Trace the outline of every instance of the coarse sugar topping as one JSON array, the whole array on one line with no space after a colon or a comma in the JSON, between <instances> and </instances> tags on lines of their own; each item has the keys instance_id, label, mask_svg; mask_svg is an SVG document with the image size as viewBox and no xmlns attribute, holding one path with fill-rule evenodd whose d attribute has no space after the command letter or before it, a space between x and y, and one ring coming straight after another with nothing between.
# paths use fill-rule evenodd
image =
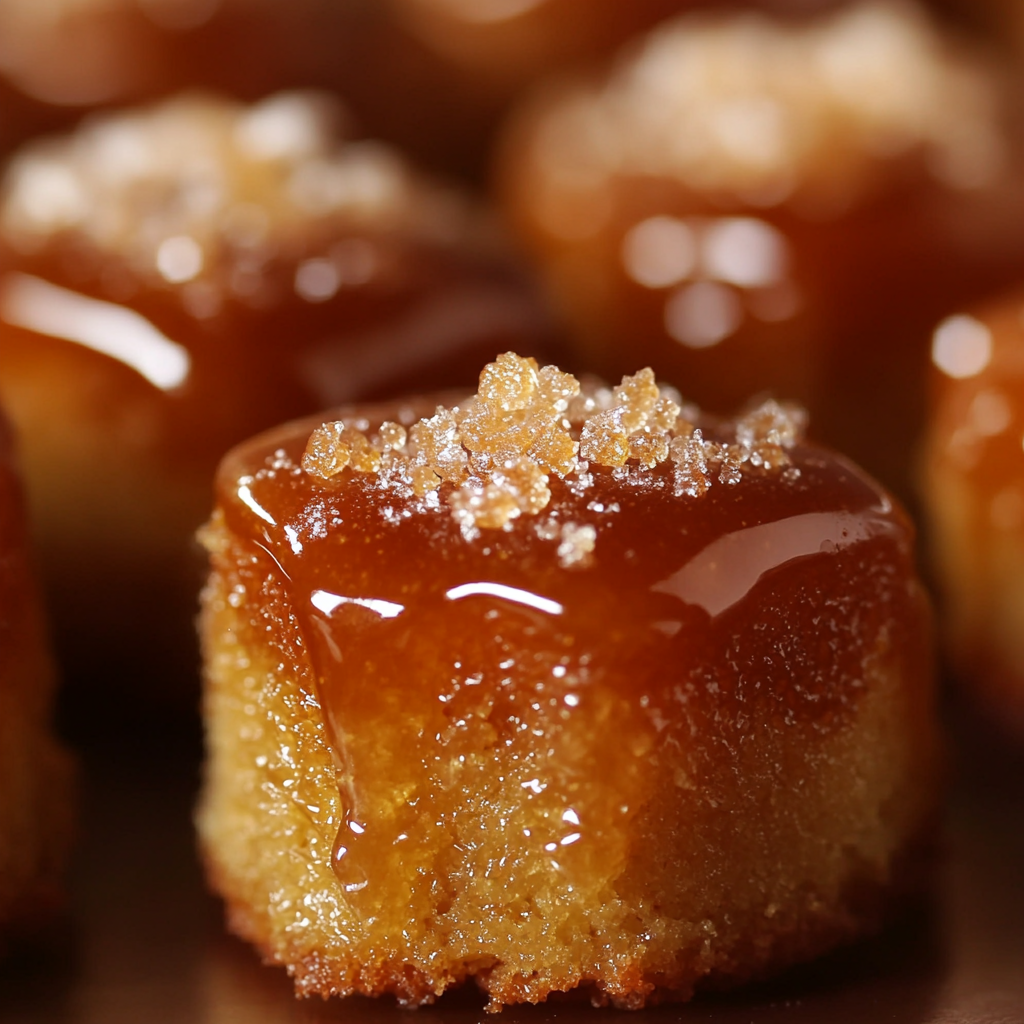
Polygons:
<instances>
[{"instance_id":1,"label":"coarse sugar topping","mask_svg":"<svg viewBox=\"0 0 1024 1024\"><path fill-rule=\"evenodd\" d=\"M684 406L673 389L659 386L651 369L642 369L613 388L583 387L575 377L552 366L539 367L535 360L507 352L482 370L478 393L453 408L438 407L433 417L421 419L409 429L389 421L369 433L343 421L325 422L310 435L301 464L308 475L328 482L347 470L373 475L422 499L448 485L445 502L467 537L475 537L480 530L510 529L516 518L541 514L551 501L550 475L565 479L570 487L585 489L592 467L604 467L623 479L641 479L663 463L672 464L671 484L675 495L699 498L714 484L735 485L746 474L780 472L792 467L788 451L801 438L807 417L801 408L768 399L730 424L735 440L707 440L695 422L698 410ZM593 548L595 538L591 527L562 528L560 557L567 565L583 561Z\"/></svg>"}]
</instances>

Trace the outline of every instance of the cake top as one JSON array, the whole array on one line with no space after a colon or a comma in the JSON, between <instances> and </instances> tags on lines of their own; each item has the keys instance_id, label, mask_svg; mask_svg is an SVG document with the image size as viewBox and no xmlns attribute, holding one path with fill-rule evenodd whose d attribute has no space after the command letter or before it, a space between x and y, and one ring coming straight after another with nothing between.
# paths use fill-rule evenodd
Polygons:
<instances>
[{"instance_id":1,"label":"cake top","mask_svg":"<svg viewBox=\"0 0 1024 1024\"><path fill-rule=\"evenodd\" d=\"M877 187L885 166L909 156L919 159L935 178L955 188L981 187L994 179L1004 159L994 84L982 65L958 53L917 8L899 3L865 2L800 23L777 21L756 13L685 16L663 25L623 61L602 87L578 88L551 106L533 140L534 158L554 176L584 181L611 175L659 175L675 179L694 191L731 195L751 204L766 207L797 199L840 211Z\"/></svg>"},{"instance_id":2,"label":"cake top","mask_svg":"<svg viewBox=\"0 0 1024 1024\"><path fill-rule=\"evenodd\" d=\"M912 535L904 516L879 487L844 460L801 440L806 416L797 407L768 399L733 420L711 419L656 382L649 369L627 377L615 389L581 382L565 372L507 353L482 371L477 394L439 403L426 398L351 409L330 418L291 423L237 448L223 461L218 482L219 503L239 531L274 547L282 565L294 560L325 573L337 544L349 560L365 544L396 543L418 561L438 557L452 568L457 560L522 557L535 565L534 573L585 569L605 557L622 560L623 526L631 517L651 528L650 548L666 547L670 562L754 523L775 520L810 524L793 526L802 550L815 553L825 541L839 546L882 533L910 549ZM664 569L663 559L653 557L649 569L656 577ZM383 541L395 529L405 540Z\"/></svg>"},{"instance_id":3,"label":"cake top","mask_svg":"<svg viewBox=\"0 0 1024 1024\"><path fill-rule=\"evenodd\" d=\"M746 473L773 473L791 467L788 451L801 437L806 416L799 408L767 400L737 420L732 441L707 440L695 422L697 410L683 407L676 391L659 386L649 367L623 379L618 388L582 387L577 379L553 366L539 367L534 359L506 353L483 369L477 394L451 408L439 406L432 417L419 419L409 430L397 422L383 422L372 435L343 420L327 422L311 433L301 462L304 472L327 482L347 470L374 475L379 483L421 498L438 490L444 481L454 485L446 500L468 539L483 529L506 529L521 515L538 515L550 504L549 474L572 478L584 489L591 465L611 469L627 479L630 463L647 470L667 461L674 465L673 492L700 497L716 482L733 485Z\"/></svg>"},{"instance_id":4,"label":"cake top","mask_svg":"<svg viewBox=\"0 0 1024 1024\"><path fill-rule=\"evenodd\" d=\"M90 118L68 136L33 142L16 155L7 174L0 211L0 237L13 248L29 255L70 234L104 256L117 259L139 278L162 287L205 280L229 288L233 279L273 258L301 259L313 238L325 242L362 232L392 233L444 244L467 237L467 208L454 194L417 178L394 150L378 142L346 140L336 129L340 111L329 97L316 93L280 93L252 106L210 96L184 95L147 108ZM297 287L317 294L334 283L359 283L368 273L366 252L343 245L297 276Z\"/></svg>"}]
</instances>

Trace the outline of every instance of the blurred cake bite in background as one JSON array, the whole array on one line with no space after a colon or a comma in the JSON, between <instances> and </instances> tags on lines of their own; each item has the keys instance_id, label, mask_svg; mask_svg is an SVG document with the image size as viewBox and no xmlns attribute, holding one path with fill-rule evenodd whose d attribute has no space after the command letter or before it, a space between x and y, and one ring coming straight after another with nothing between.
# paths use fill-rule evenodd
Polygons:
<instances>
[{"instance_id":1,"label":"blurred cake bite in background","mask_svg":"<svg viewBox=\"0 0 1024 1024\"><path fill-rule=\"evenodd\" d=\"M1024 737L1024 440L1024 289L980 309L953 315L940 322L932 341L931 408L923 455L922 487L930 552L939 585L945 649L953 668L977 703L1009 731Z\"/></svg>"},{"instance_id":2,"label":"blurred cake bite in background","mask_svg":"<svg viewBox=\"0 0 1024 1024\"><path fill-rule=\"evenodd\" d=\"M2 0L0 14L0 144L65 125L85 111L155 98L187 86L219 89L251 101L282 87L314 82L329 61L345 64L359 32L350 13L358 5L352 0L290 0L285 4L270 0Z\"/></svg>"},{"instance_id":3,"label":"blurred cake bite in background","mask_svg":"<svg viewBox=\"0 0 1024 1024\"><path fill-rule=\"evenodd\" d=\"M156 106L87 120L74 134L31 144L11 161L0 205L0 394L22 436L28 494L61 649L90 672L110 678L124 658L143 689L172 664L194 675L193 609L199 578L190 556L192 533L208 513L212 470L227 447L262 428L326 405L423 387L471 385L481 361L513 346L540 351L549 340L547 319L534 292L485 215L459 194L425 179L391 148L337 132L335 105L319 94L287 93L250 106L199 95L182 96Z\"/></svg>"},{"instance_id":4,"label":"blurred cake bite in background","mask_svg":"<svg viewBox=\"0 0 1024 1024\"><path fill-rule=\"evenodd\" d=\"M910 451L921 416L928 330L953 301L975 297L1024 268L1024 180L1000 80L981 56L944 33L916 6L867 1L798 21L750 11L692 14L666 23L623 53L611 73L600 79L576 79L543 91L520 109L508 128L495 171L508 219L543 267L552 296L573 331L581 359L611 377L642 361L695 400L717 411L729 411L762 389L807 401L819 435L852 455L905 494Z\"/></svg>"}]
</instances>

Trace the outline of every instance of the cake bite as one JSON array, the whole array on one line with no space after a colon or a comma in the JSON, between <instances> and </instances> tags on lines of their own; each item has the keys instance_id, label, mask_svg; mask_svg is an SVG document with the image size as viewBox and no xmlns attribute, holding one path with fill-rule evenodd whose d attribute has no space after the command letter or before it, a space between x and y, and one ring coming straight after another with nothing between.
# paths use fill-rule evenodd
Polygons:
<instances>
[{"instance_id":1,"label":"cake bite","mask_svg":"<svg viewBox=\"0 0 1024 1024\"><path fill-rule=\"evenodd\" d=\"M1024 413L1024 296L1018 292L979 310L947 317L935 330L932 347L932 408L924 446L922 491L929 527L929 541L942 596L946 650L957 673L989 714L1009 732L1024 735Z\"/></svg>"},{"instance_id":2,"label":"cake bite","mask_svg":"<svg viewBox=\"0 0 1024 1024\"><path fill-rule=\"evenodd\" d=\"M183 96L159 105L89 120L68 137L43 140L22 150L9 168L0 205L0 392L23 438L27 485L62 648L106 679L129 665L134 676L186 661L194 672L191 619L200 573L189 558L194 530L209 515L209 481L223 451L258 430L326 405L423 386L472 382L481 363L514 343L535 351L546 342L546 320L530 286L481 212L460 195L419 175L391 148L343 134L334 104L320 94L287 93L250 106L211 97Z\"/></svg>"},{"instance_id":3,"label":"cake bite","mask_svg":"<svg viewBox=\"0 0 1024 1024\"><path fill-rule=\"evenodd\" d=\"M219 469L216 511L202 535L213 564L202 612L208 759L197 824L211 884L226 900L230 927L291 973L298 994L392 993L407 1006L429 1002L453 984L472 979L489 995L491 1009L581 988L595 1001L633 1008L752 978L813 957L877 926L892 898L921 882L918 859L935 811L936 732L927 601L913 569L913 527L887 494L849 462L803 440L804 415L794 406L766 400L732 421L705 417L643 369L613 389L585 384L555 368L507 353L483 370L475 396L366 406L281 427L233 450Z\"/></svg>"},{"instance_id":4,"label":"cake bite","mask_svg":"<svg viewBox=\"0 0 1024 1024\"><path fill-rule=\"evenodd\" d=\"M588 362L613 378L642 360L707 408L729 413L764 388L798 397L812 408L817 432L895 485L906 487L908 452L922 415L928 331L952 301L974 295L1024 265L1024 246L1015 226L1024 212L1023 178L1014 166L1000 91L991 69L909 4L865 2L799 20L750 11L691 14L660 25L601 79L564 83L523 107L508 130L498 173L508 217L543 264L549 285Z\"/></svg>"},{"instance_id":5,"label":"cake bite","mask_svg":"<svg viewBox=\"0 0 1024 1024\"><path fill-rule=\"evenodd\" d=\"M13 442L9 426L0 410L0 952L12 934L37 928L61 902L61 877L68 852L72 821L71 764L52 733L51 712L55 675L45 630L41 601L30 562L21 488L14 461Z\"/></svg>"}]
</instances>

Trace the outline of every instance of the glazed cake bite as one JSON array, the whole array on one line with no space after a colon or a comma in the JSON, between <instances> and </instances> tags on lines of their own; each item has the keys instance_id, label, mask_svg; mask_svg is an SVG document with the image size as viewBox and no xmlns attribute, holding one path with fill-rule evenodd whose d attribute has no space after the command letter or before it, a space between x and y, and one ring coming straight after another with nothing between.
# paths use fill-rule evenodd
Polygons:
<instances>
[{"instance_id":1,"label":"glazed cake bite","mask_svg":"<svg viewBox=\"0 0 1024 1024\"><path fill-rule=\"evenodd\" d=\"M0 207L0 392L23 438L27 486L56 616L58 641L82 665L95 650L94 671L106 678L117 675L122 661L149 674L166 664L194 666L191 620L200 573L189 559L193 532L209 513L209 482L220 456L234 443L275 423L338 402L460 382L470 386L481 363L514 343L535 351L546 342L546 321L530 286L481 213L459 194L422 178L390 147L341 134L335 105L320 94L286 93L251 106L209 97L183 96L156 106L88 120L70 136L36 142L19 153L9 168Z\"/></svg>"},{"instance_id":2,"label":"glazed cake bite","mask_svg":"<svg viewBox=\"0 0 1024 1024\"><path fill-rule=\"evenodd\" d=\"M945 647L956 671L987 711L1010 732L1024 735L1024 409L1024 296L1018 292L972 313L958 313L943 320L934 332L932 348L932 407L924 447L922 489L934 566L942 594Z\"/></svg>"},{"instance_id":3,"label":"glazed cake bite","mask_svg":"<svg viewBox=\"0 0 1024 1024\"><path fill-rule=\"evenodd\" d=\"M14 462L13 441L8 423L0 411L0 951L13 933L38 927L61 902L61 878L68 851L72 820L71 767L68 757L54 737L50 718L55 678L44 622L41 601L30 562L21 488Z\"/></svg>"},{"instance_id":4,"label":"glazed cake bite","mask_svg":"<svg viewBox=\"0 0 1024 1024\"><path fill-rule=\"evenodd\" d=\"M270 431L228 454L218 474L216 512L202 536L213 563L202 612L208 757L198 823L209 879L227 903L230 928L292 974L298 994L392 993L409 1006L429 1002L453 984L472 978L490 997L490 1009L581 988L595 1000L629 1008L767 974L874 929L891 897L921 882L918 858L935 809L935 746L928 604L913 569L913 527L887 494L848 461L803 441L804 416L798 408L768 400L734 420L707 419L644 369L613 388L584 385L556 368L507 353L484 369L474 397L368 406Z\"/></svg>"},{"instance_id":5,"label":"glazed cake bite","mask_svg":"<svg viewBox=\"0 0 1024 1024\"><path fill-rule=\"evenodd\" d=\"M817 432L894 484L905 488L909 447L921 418L928 332L952 300L965 300L1024 265L1020 232L1007 229L1024 213L1024 191L1012 161L999 87L990 69L908 4L861 2L810 18L785 19L751 11L692 14L661 24L600 80L566 83L528 102L510 124L498 170L507 215L544 266L549 286L590 365L613 378L643 360L707 408L728 413L765 388L798 397L811 407Z\"/></svg>"}]
</instances>

